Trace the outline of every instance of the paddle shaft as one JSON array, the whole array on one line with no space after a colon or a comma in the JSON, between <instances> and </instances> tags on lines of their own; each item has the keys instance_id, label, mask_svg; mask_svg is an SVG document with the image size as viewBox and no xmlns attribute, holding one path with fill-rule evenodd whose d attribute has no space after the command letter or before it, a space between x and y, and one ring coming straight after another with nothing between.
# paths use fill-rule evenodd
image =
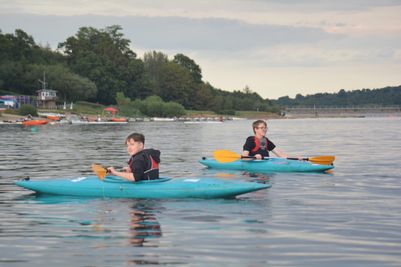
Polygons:
<instances>
[{"instance_id":1,"label":"paddle shaft","mask_svg":"<svg viewBox=\"0 0 401 267\"><path fill-rule=\"evenodd\" d=\"M286 158L284 159L291 160L297 160L310 161L314 162L312 161L317 161L316 159L314 160L310 158L298 158L288 157L290 158ZM243 159L257 159L256 157L252 156L245 156L241 155L240 158ZM269 160L275 158L273 157L261 157L263 158L259 160ZM324 162L324 164L328 164L326 165L332 164L332 162Z\"/></svg>"},{"instance_id":2,"label":"paddle shaft","mask_svg":"<svg viewBox=\"0 0 401 267\"><path fill-rule=\"evenodd\" d=\"M245 156L241 155L229 150L215 150L213 154L215 159L220 162L222 163L226 163L241 159L246 159L244 158L253 159L257 159L253 156ZM316 156L318 157L298 158L287 158L285 159L292 160L300 160L309 161L313 163L327 165L333 164L334 159L336 158L333 156ZM262 158L262 160L267 160L271 158L269 157L264 157L266 158Z\"/></svg>"},{"instance_id":3,"label":"paddle shaft","mask_svg":"<svg viewBox=\"0 0 401 267\"><path fill-rule=\"evenodd\" d=\"M302 159L296 158L286 158L284 159L293 160L303 160L307 161L310 159L308 158L300 158ZM250 159L258 159L254 156L245 156L241 155L241 159L247 158ZM262 157L261 160L268 160L273 158L275 157Z\"/></svg>"}]
</instances>

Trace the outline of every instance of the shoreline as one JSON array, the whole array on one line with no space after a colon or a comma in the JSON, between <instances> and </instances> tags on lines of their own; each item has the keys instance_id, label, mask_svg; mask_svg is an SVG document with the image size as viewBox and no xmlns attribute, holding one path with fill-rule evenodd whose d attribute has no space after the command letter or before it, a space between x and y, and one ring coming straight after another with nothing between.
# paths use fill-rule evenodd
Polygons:
<instances>
[{"instance_id":1,"label":"shoreline","mask_svg":"<svg viewBox=\"0 0 401 267\"><path fill-rule=\"evenodd\" d=\"M184 116L180 118L164 118L164 120L155 120L152 118L128 118L128 121L134 122L137 121L213 121L218 117L223 119L223 121L247 119L248 120L256 120L261 119L265 120L278 119L302 119L311 118L309 119L317 118L372 118L401 117L401 112L384 113L380 112L374 113L335 113L313 114L287 114L283 116L274 113L262 112L250 112L252 113L233 115L235 116L204 114L200 113L195 115L194 113L189 116ZM27 117L19 115L0 112L0 122L15 122L24 120ZM88 118L96 117L91 114L86 114L82 113L81 116ZM34 119L39 119L44 117L38 116Z\"/></svg>"}]
</instances>

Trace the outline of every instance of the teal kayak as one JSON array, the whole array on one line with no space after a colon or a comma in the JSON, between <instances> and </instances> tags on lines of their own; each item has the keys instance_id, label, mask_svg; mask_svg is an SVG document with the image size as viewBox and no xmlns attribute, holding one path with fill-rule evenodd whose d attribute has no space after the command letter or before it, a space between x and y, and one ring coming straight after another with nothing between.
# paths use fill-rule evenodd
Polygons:
<instances>
[{"instance_id":1,"label":"teal kayak","mask_svg":"<svg viewBox=\"0 0 401 267\"><path fill-rule=\"evenodd\" d=\"M16 185L36 192L40 194L63 195L89 197L124 198L232 198L239 195L271 187L271 184L263 184L252 182L234 181L212 178L177 178L173 179L167 178L163 178L156 180L133 182L127 181L115 176L106 176L104 180L99 180L97 176L87 176L83 177L33 181L28 179L16 181Z\"/></svg>"},{"instance_id":2,"label":"teal kayak","mask_svg":"<svg viewBox=\"0 0 401 267\"><path fill-rule=\"evenodd\" d=\"M334 165L329 165L315 164L308 161L296 160L291 160L283 158L272 158L261 160L245 160L241 159L230 162L221 163L213 159L208 159L204 158L198 162L210 168L216 169L237 170L260 173L281 172L323 172L334 168Z\"/></svg>"}]
</instances>

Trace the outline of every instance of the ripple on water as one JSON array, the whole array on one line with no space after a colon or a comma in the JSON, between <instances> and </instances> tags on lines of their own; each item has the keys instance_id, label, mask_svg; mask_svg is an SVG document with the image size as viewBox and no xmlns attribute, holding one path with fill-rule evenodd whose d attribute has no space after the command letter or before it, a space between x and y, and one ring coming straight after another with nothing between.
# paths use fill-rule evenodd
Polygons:
<instances>
[{"instance_id":1,"label":"ripple on water","mask_svg":"<svg viewBox=\"0 0 401 267\"><path fill-rule=\"evenodd\" d=\"M116 127L106 126L70 125L37 127L36 133L19 126L0 126L0 142L2 146L0 161L0 246L1 252L0 265L25 266L121 266L133 264L215 266L227 265L236 266L401 266L401 213L400 162L397 156L401 148L399 132L400 119L356 119L270 120L268 135L277 145L292 155L336 155L335 168L333 174L254 174L232 171L215 171L202 167L197 162L202 156L211 157L215 149L229 149L240 153L245 137L252 134L249 121L226 122L218 125L173 123L133 123ZM127 160L124 138L133 131L146 133L146 146L162 150L161 172L163 176L180 177L213 177L273 184L270 189L256 192L228 200L156 200L102 199L36 196L13 185L14 180L27 176L43 180L58 177L74 177L92 174L90 164L96 162L109 166L122 166Z\"/></svg>"}]
</instances>

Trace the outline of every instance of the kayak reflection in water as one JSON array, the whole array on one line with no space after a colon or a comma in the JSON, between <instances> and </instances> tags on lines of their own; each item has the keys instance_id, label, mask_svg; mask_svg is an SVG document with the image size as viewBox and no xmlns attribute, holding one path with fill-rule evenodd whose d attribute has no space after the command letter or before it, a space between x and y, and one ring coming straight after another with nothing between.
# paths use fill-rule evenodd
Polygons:
<instances>
[{"instance_id":1,"label":"kayak reflection in water","mask_svg":"<svg viewBox=\"0 0 401 267\"><path fill-rule=\"evenodd\" d=\"M274 173L257 173L247 172L243 172L242 174L247 177L250 177L249 181L264 184L270 184L272 179L275 175Z\"/></svg>"},{"instance_id":2,"label":"kayak reflection in water","mask_svg":"<svg viewBox=\"0 0 401 267\"><path fill-rule=\"evenodd\" d=\"M131 213L130 230L130 234L129 243L134 246L139 247L143 246L146 239L150 238L161 237L162 235L161 227L153 213L151 208L149 209L145 207L133 207Z\"/></svg>"},{"instance_id":3,"label":"kayak reflection in water","mask_svg":"<svg viewBox=\"0 0 401 267\"><path fill-rule=\"evenodd\" d=\"M242 157L252 157L258 159L262 159L269 156L269 150L278 157L284 158L288 158L288 156L285 152L278 148L277 148L275 144L266 137L267 125L266 121L262 120L257 120L252 123L254 135L247 138L243 148Z\"/></svg>"},{"instance_id":4,"label":"kayak reflection in water","mask_svg":"<svg viewBox=\"0 0 401 267\"><path fill-rule=\"evenodd\" d=\"M127 152L131 157L128 163L128 166L123 168L123 171L118 171L113 167L107 168L110 173L116 176L118 176L127 180L135 182L135 181L159 179L160 150L150 149L144 149L145 139L144 135L140 133L132 133L127 137L125 141L127 148Z\"/></svg>"}]
</instances>

